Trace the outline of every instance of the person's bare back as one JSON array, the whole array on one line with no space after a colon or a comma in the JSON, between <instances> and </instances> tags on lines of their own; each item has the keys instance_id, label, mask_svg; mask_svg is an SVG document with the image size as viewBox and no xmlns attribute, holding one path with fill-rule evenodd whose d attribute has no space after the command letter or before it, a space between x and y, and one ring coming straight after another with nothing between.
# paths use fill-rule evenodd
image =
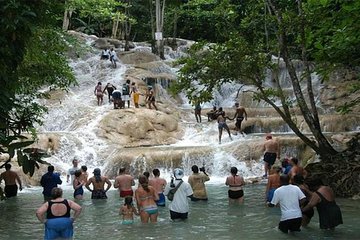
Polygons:
<instances>
[{"instance_id":1,"label":"person's bare back","mask_svg":"<svg viewBox=\"0 0 360 240\"><path fill-rule=\"evenodd\" d=\"M119 191L125 191L133 189L131 187L135 185L134 182L134 178L131 176L127 174L124 174L117 176L115 179L114 187L119 189Z\"/></svg>"},{"instance_id":2,"label":"person's bare back","mask_svg":"<svg viewBox=\"0 0 360 240\"><path fill-rule=\"evenodd\" d=\"M279 152L280 150L279 143L274 139L267 139L264 144L264 152L272 153L276 153L278 157L279 156L280 156Z\"/></svg>"},{"instance_id":3,"label":"person's bare back","mask_svg":"<svg viewBox=\"0 0 360 240\"><path fill-rule=\"evenodd\" d=\"M151 186L155 189L156 193L161 193L163 192L165 187L167 183L165 179L158 177L153 178L149 179L149 185Z\"/></svg>"}]
</instances>

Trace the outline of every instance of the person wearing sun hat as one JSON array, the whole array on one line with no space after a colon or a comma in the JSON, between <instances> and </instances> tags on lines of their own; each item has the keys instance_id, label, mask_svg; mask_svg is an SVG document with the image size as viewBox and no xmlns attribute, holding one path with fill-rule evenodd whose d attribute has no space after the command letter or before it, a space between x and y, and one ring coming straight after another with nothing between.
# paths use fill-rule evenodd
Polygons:
<instances>
[{"instance_id":1,"label":"person wearing sun hat","mask_svg":"<svg viewBox=\"0 0 360 240\"><path fill-rule=\"evenodd\" d=\"M92 194L91 199L107 199L106 193L110 188L112 185L110 181L107 177L103 176L101 176L101 171L99 168L95 168L93 172L94 176L90 178L87 182L85 186ZM107 186L106 190L105 190L104 186L106 182L107 184ZM93 189L90 189L90 184L92 184L93 185Z\"/></svg>"},{"instance_id":2,"label":"person wearing sun hat","mask_svg":"<svg viewBox=\"0 0 360 240\"><path fill-rule=\"evenodd\" d=\"M170 218L173 220L177 219L184 220L188 218L189 206L188 199L186 198L192 198L193 194L192 188L191 187L189 183L183 181L182 178L184 177L184 173L183 169L177 168L173 170L174 179L170 180L172 181L166 187L164 193L164 195L168 195L169 191L179 185L179 186L175 194L173 199L169 205L170 214Z\"/></svg>"}]
</instances>

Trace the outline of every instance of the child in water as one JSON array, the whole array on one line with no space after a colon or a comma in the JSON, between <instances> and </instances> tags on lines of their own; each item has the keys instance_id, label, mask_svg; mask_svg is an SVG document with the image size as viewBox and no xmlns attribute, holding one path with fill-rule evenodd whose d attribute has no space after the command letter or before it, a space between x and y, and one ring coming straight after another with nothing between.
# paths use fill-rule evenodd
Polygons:
<instances>
[{"instance_id":1,"label":"child in water","mask_svg":"<svg viewBox=\"0 0 360 240\"><path fill-rule=\"evenodd\" d=\"M126 225L135 223L134 222L134 213L135 215L139 215L139 214L137 210L133 205L133 200L131 196L127 196L129 197L125 197L125 201L124 205L120 208L120 214L122 215L123 219L122 224Z\"/></svg>"}]
</instances>

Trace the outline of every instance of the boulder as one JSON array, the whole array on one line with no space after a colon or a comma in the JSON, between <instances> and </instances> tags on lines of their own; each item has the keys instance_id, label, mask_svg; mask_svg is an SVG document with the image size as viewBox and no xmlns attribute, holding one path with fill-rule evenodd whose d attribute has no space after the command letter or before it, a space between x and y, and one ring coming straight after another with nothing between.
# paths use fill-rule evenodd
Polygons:
<instances>
[{"instance_id":1,"label":"boulder","mask_svg":"<svg viewBox=\"0 0 360 240\"><path fill-rule=\"evenodd\" d=\"M150 52L128 51L130 52L122 52L118 54L118 56L120 60L123 64L135 64L146 63L155 61L159 61L160 59L158 56Z\"/></svg>"},{"instance_id":2,"label":"boulder","mask_svg":"<svg viewBox=\"0 0 360 240\"><path fill-rule=\"evenodd\" d=\"M176 142L182 135L178 127L178 120L175 115L169 115L162 112L151 109L117 109L108 113L108 114L103 117L99 124L99 129L97 133L100 137L107 139L118 146L130 146L170 144Z\"/></svg>"}]
</instances>

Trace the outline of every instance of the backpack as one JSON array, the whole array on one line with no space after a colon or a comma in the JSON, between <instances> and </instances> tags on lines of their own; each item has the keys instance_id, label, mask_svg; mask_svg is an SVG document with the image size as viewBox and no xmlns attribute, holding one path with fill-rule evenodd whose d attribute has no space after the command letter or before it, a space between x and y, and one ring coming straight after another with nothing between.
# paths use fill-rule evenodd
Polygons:
<instances>
[{"instance_id":1,"label":"backpack","mask_svg":"<svg viewBox=\"0 0 360 240\"><path fill-rule=\"evenodd\" d=\"M129 85L125 83L124 85L123 83L122 90L122 94L125 95L129 95Z\"/></svg>"},{"instance_id":2,"label":"backpack","mask_svg":"<svg viewBox=\"0 0 360 240\"><path fill-rule=\"evenodd\" d=\"M174 197L175 194L178 189L182 183L183 181L181 180L180 182L175 188L171 189L167 195L167 197L169 201L173 201Z\"/></svg>"}]
</instances>

